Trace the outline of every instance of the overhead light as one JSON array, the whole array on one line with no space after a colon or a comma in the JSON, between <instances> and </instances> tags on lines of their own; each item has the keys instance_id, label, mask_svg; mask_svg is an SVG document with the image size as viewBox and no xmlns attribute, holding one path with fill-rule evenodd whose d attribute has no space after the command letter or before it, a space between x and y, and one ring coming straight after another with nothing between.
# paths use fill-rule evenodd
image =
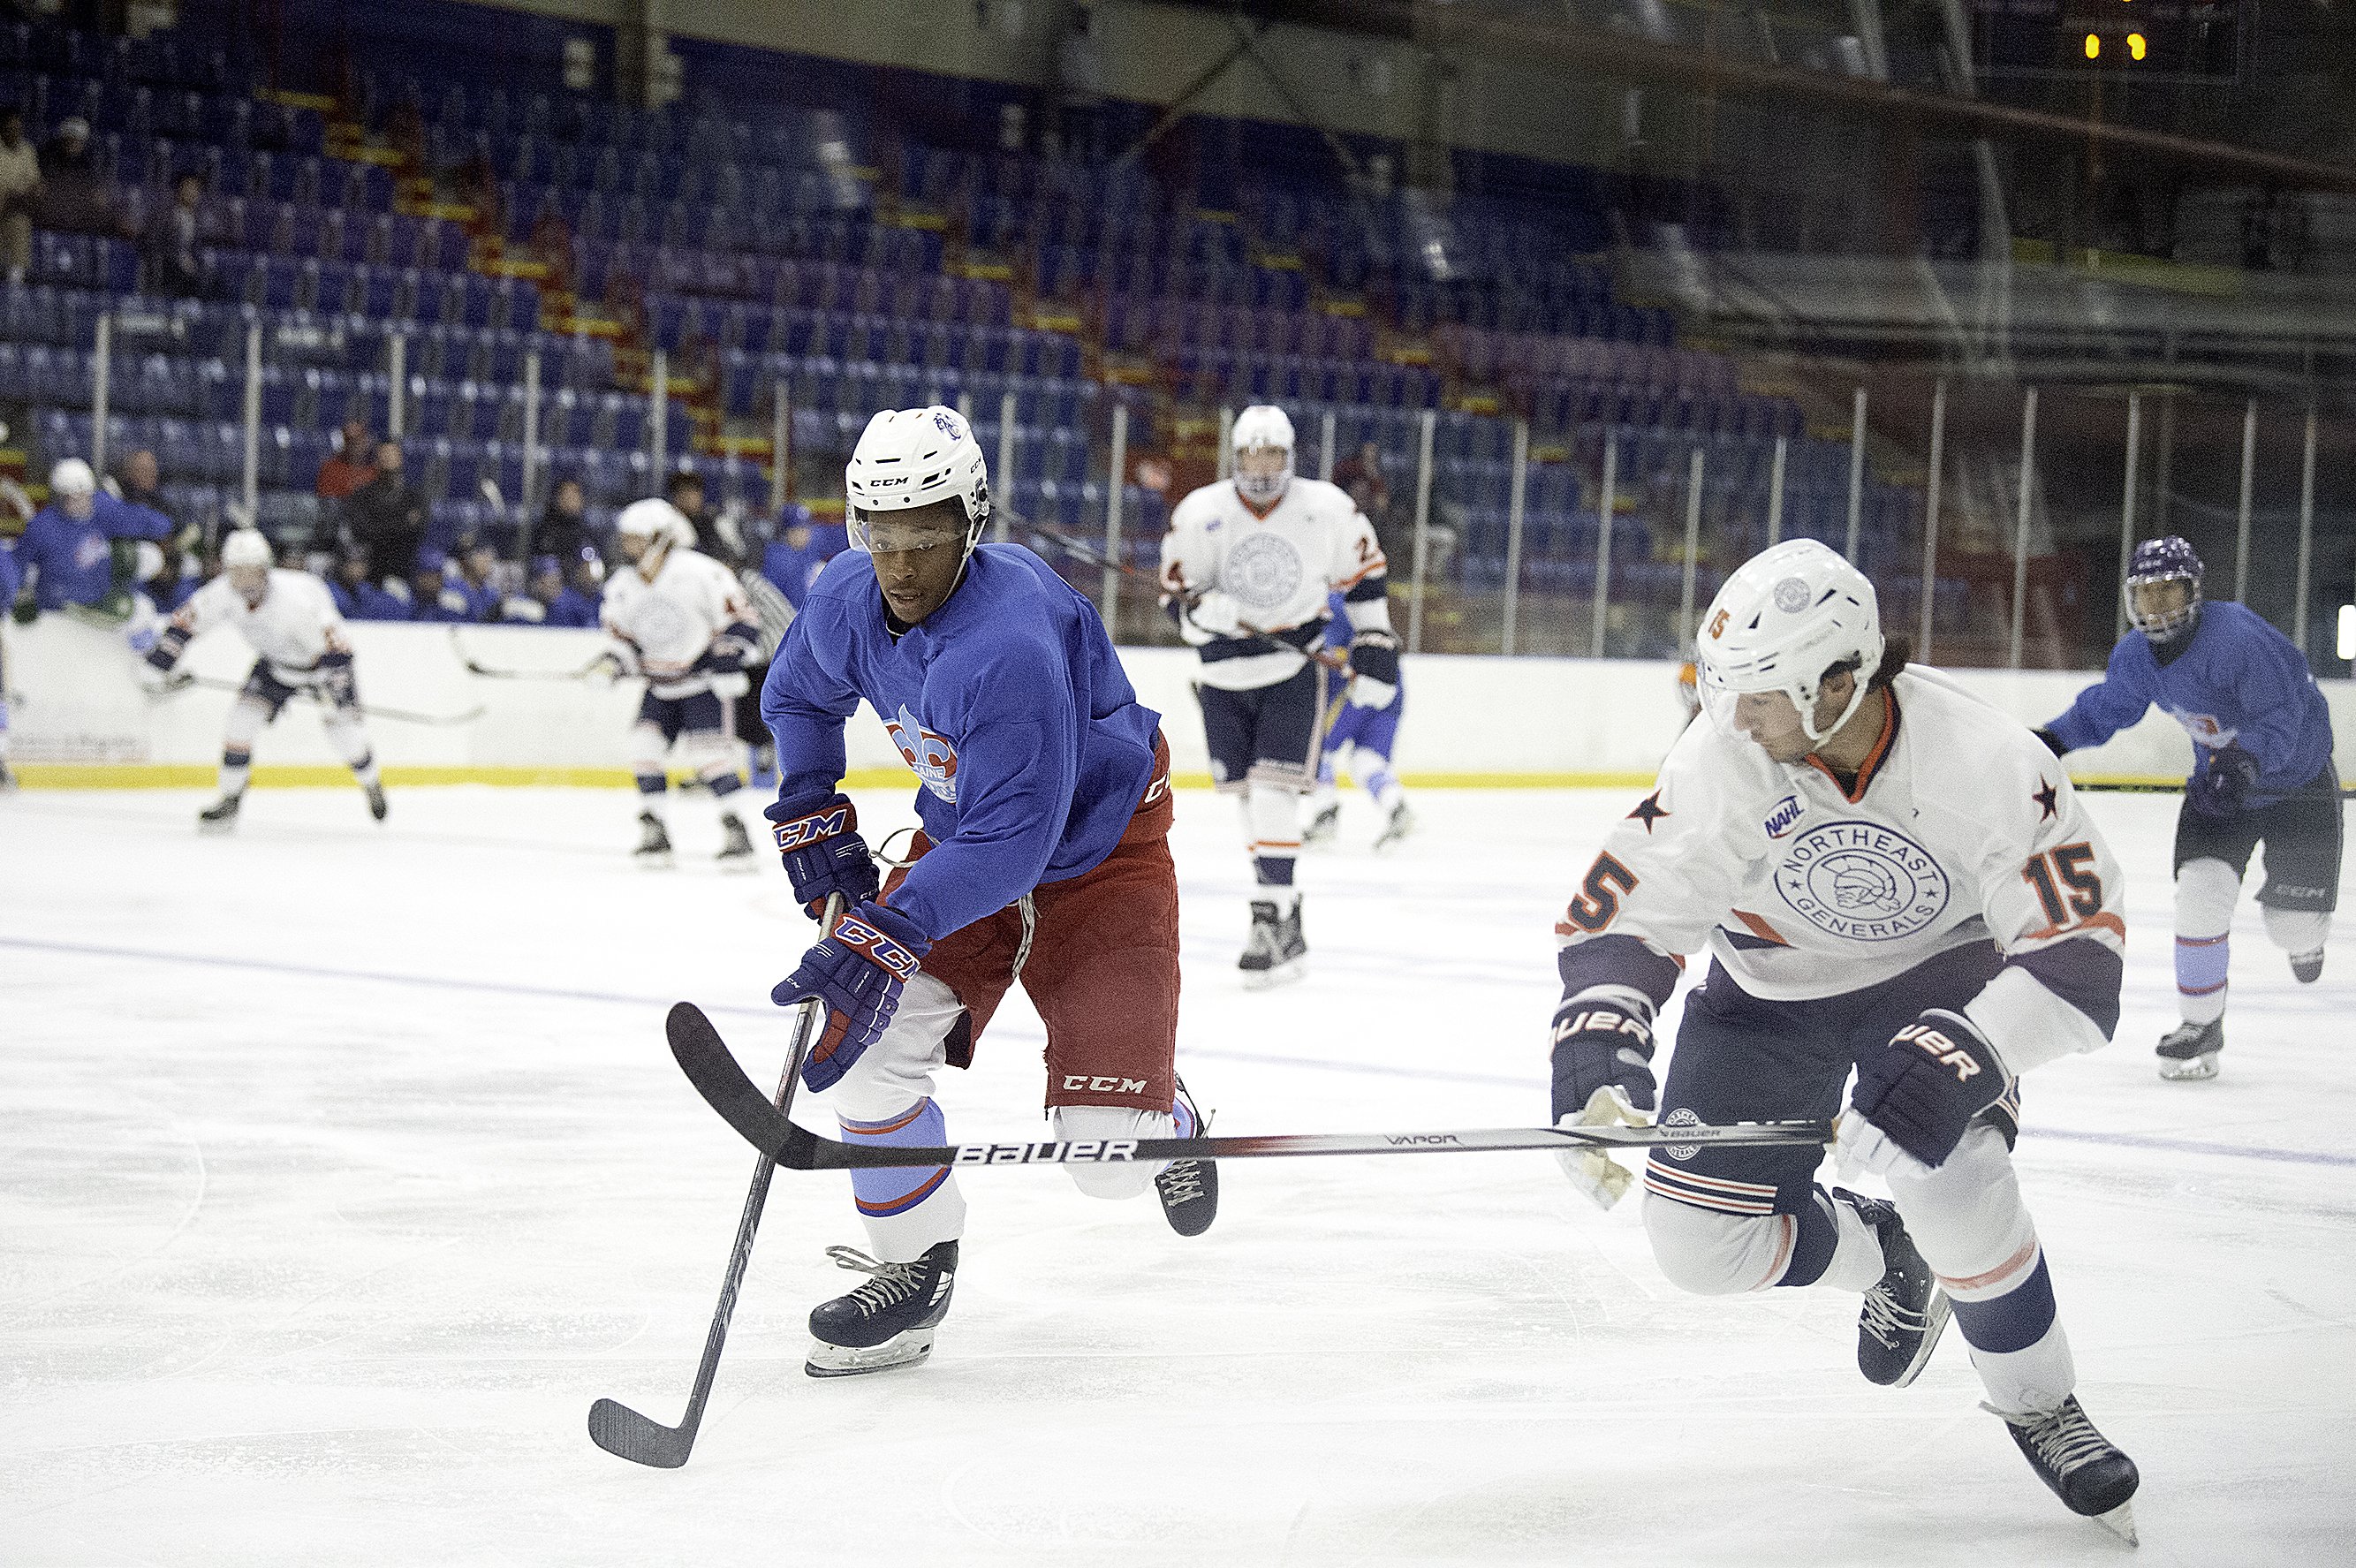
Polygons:
<instances>
[{"instance_id":1,"label":"overhead light","mask_svg":"<svg viewBox=\"0 0 2356 1568\"><path fill-rule=\"evenodd\" d=\"M2130 33L2126 40L2131 58L2134 61L2142 61L2146 57L2147 45L2145 37L2139 33Z\"/></svg>"},{"instance_id":2,"label":"overhead light","mask_svg":"<svg viewBox=\"0 0 2356 1568\"><path fill-rule=\"evenodd\" d=\"M2083 46L2083 54L2089 59L2094 59L2099 58L2101 51L2101 40L2099 35L2094 33L2089 33L2084 36Z\"/></svg>"},{"instance_id":3,"label":"overhead light","mask_svg":"<svg viewBox=\"0 0 2356 1568\"><path fill-rule=\"evenodd\" d=\"M2338 613L2337 643L2338 657L2343 660L2356 660L2356 605L2342 605Z\"/></svg>"}]
</instances>

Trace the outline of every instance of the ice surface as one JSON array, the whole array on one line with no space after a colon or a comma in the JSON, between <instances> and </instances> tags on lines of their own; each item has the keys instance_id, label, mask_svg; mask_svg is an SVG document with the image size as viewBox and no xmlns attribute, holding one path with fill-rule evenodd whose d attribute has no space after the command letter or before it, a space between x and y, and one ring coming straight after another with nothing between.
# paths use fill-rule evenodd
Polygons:
<instances>
[{"instance_id":1,"label":"ice surface","mask_svg":"<svg viewBox=\"0 0 2356 1568\"><path fill-rule=\"evenodd\" d=\"M2019 1458L1953 1337L1912 1390L1872 1389L1853 1369L1855 1298L1819 1290L1710 1300L1677 1294L1651 1264L1634 1204L1596 1212L1540 1154L1230 1164L1217 1228L1183 1241L1151 1204L1090 1201L1053 1169L971 1174L963 1278L930 1366L827 1383L802 1375L805 1312L848 1283L821 1248L861 1240L841 1175L780 1176L701 1443L684 1471L640 1470L592 1446L584 1417L600 1395L675 1421L691 1381L753 1158L688 1089L661 1043L668 1003L701 1001L757 1077L774 1081L787 1030L766 993L809 935L780 875L721 876L701 813L678 811L679 871L633 869L630 798L616 791L402 790L380 830L353 791L256 791L233 838L197 837L192 793L21 794L0 802L0 1563L2095 1563L2126 1550L2051 1498ZM2160 1083L2149 1046L2172 1018L2167 872L2173 800L2111 796L2094 808L2131 872L2128 1001L2115 1046L2037 1072L2020 1158L2094 1419L2141 1464L2145 1563L2319 1563L2356 1560L2356 1093L2347 1003L2356 946L2337 938L2323 983L2299 988L2244 905L2223 1077L2207 1086ZM1312 978L1255 995L1236 982L1248 875L1230 804L1198 792L1178 801L1187 971L1181 1067L1223 1133L1515 1125L1543 1122L1554 917L1626 792L1425 793L1422 832L1398 855L1371 855L1372 810L1350 799L1342 847L1304 863ZM954 1135L1022 1135L1039 1124L1038 1023L1013 1002L945 1095ZM899 792L861 799L869 824L910 820Z\"/></svg>"}]
</instances>

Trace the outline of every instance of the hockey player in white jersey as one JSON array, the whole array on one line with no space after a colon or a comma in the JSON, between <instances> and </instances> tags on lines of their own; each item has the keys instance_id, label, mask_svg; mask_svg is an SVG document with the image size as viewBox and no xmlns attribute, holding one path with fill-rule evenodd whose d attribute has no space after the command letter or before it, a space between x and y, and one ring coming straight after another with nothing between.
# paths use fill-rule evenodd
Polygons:
<instances>
[{"instance_id":1,"label":"hockey player in white jersey","mask_svg":"<svg viewBox=\"0 0 2356 1568\"><path fill-rule=\"evenodd\" d=\"M1734 573L1705 617L1697 640L1703 713L1667 756L1654 789L1612 832L1557 928L1564 996L1553 1027L1554 1114L1562 1123L1624 1119L1655 1109L1652 1026L1690 954L1709 953L1708 980L1688 995L1661 1100L1662 1124L1834 1117L1852 1065L1858 1073L1836 1144L1842 1170L1883 1176L1895 1202L1815 1185L1817 1150L1697 1146L1656 1148L1645 1166L1644 1220L1656 1261L1674 1283L1703 1294L1816 1284L1865 1293L1858 1359L1869 1381L1903 1387L1923 1368L1952 1313L1997 1413L2039 1475L2070 1508L2128 1534L2136 1467L2091 1424L2072 1391L2076 1377L2038 1237L2011 1166L2020 1073L2106 1043L2117 1021L2124 942L2120 872L2056 760L2026 728L1932 672L1906 670L1903 643L1886 650L1869 583L1821 542L1803 539L1774 546ZM1608 1203L1624 1172L1566 1153L1572 1180Z\"/></svg>"},{"instance_id":2,"label":"hockey player in white jersey","mask_svg":"<svg viewBox=\"0 0 2356 1568\"><path fill-rule=\"evenodd\" d=\"M1247 985L1271 984L1304 972L1306 950L1294 871L1301 846L1300 799L1315 786L1322 725L1336 671L1316 658L1328 621L1327 595L1339 590L1351 627L1348 702L1361 707L1386 708L1398 697L1398 642L1389 622L1385 557L1369 521L1338 485L1294 476L1294 429L1282 409L1259 404L1244 410L1232 427L1233 478L1194 490L1175 508L1161 553L1163 603L1201 658L1198 691L1215 783L1240 800L1257 886L1249 940L1239 962Z\"/></svg>"},{"instance_id":3,"label":"hockey player in white jersey","mask_svg":"<svg viewBox=\"0 0 2356 1568\"><path fill-rule=\"evenodd\" d=\"M294 695L306 694L321 705L326 734L348 763L377 821L387 817L388 805L360 710L352 650L327 586L312 574L273 566L271 546L260 532L242 528L228 534L221 547L222 573L183 604L145 656L148 665L167 677L193 640L219 624L234 626L258 657L228 715L220 778L220 798L198 814L204 831L225 832L235 825L250 777L253 740Z\"/></svg>"},{"instance_id":4,"label":"hockey player in white jersey","mask_svg":"<svg viewBox=\"0 0 2356 1568\"><path fill-rule=\"evenodd\" d=\"M750 837L731 800L744 784L744 750L734 730L734 703L747 687L746 662L757 656L759 631L753 608L734 574L693 548L693 524L666 499L648 498L625 508L615 521L619 549L628 565L606 580L600 614L602 624L619 644L625 672L646 677L648 685L631 734L632 765L639 795L641 839L634 855L645 865L669 865L672 852L666 811L668 754L675 744L715 804L723 844L717 859L725 870L755 870Z\"/></svg>"}]
</instances>

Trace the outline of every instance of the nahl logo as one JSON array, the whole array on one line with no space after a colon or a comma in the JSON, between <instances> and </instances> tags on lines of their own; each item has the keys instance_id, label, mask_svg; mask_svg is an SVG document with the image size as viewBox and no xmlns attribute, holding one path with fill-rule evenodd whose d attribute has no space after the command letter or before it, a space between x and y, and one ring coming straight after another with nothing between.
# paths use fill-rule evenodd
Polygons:
<instances>
[{"instance_id":1,"label":"nahl logo","mask_svg":"<svg viewBox=\"0 0 2356 1568\"><path fill-rule=\"evenodd\" d=\"M1770 839L1780 839L1788 835L1797 825L1806 808L1799 796L1794 794L1782 799L1762 822L1762 827Z\"/></svg>"},{"instance_id":2,"label":"nahl logo","mask_svg":"<svg viewBox=\"0 0 2356 1568\"><path fill-rule=\"evenodd\" d=\"M1066 1074L1063 1079L1062 1087L1064 1090L1098 1093L1143 1093L1147 1086L1145 1080L1108 1075Z\"/></svg>"}]
</instances>

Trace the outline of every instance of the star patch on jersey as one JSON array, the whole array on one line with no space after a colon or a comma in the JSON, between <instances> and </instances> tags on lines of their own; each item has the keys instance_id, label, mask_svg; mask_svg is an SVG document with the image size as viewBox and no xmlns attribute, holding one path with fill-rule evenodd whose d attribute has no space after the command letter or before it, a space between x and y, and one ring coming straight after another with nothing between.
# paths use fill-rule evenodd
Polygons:
<instances>
[{"instance_id":1,"label":"star patch on jersey","mask_svg":"<svg viewBox=\"0 0 2356 1568\"><path fill-rule=\"evenodd\" d=\"M1659 805L1660 791L1656 789L1642 800L1628 815L1628 820L1637 820L1644 823L1649 835L1655 822L1668 817L1673 814Z\"/></svg>"},{"instance_id":2,"label":"star patch on jersey","mask_svg":"<svg viewBox=\"0 0 2356 1568\"><path fill-rule=\"evenodd\" d=\"M2041 789L2030 792L2030 799L2039 804L2041 810L2040 822L2056 819L2058 815L2058 788L2051 782L2043 779L2040 775Z\"/></svg>"}]
</instances>

